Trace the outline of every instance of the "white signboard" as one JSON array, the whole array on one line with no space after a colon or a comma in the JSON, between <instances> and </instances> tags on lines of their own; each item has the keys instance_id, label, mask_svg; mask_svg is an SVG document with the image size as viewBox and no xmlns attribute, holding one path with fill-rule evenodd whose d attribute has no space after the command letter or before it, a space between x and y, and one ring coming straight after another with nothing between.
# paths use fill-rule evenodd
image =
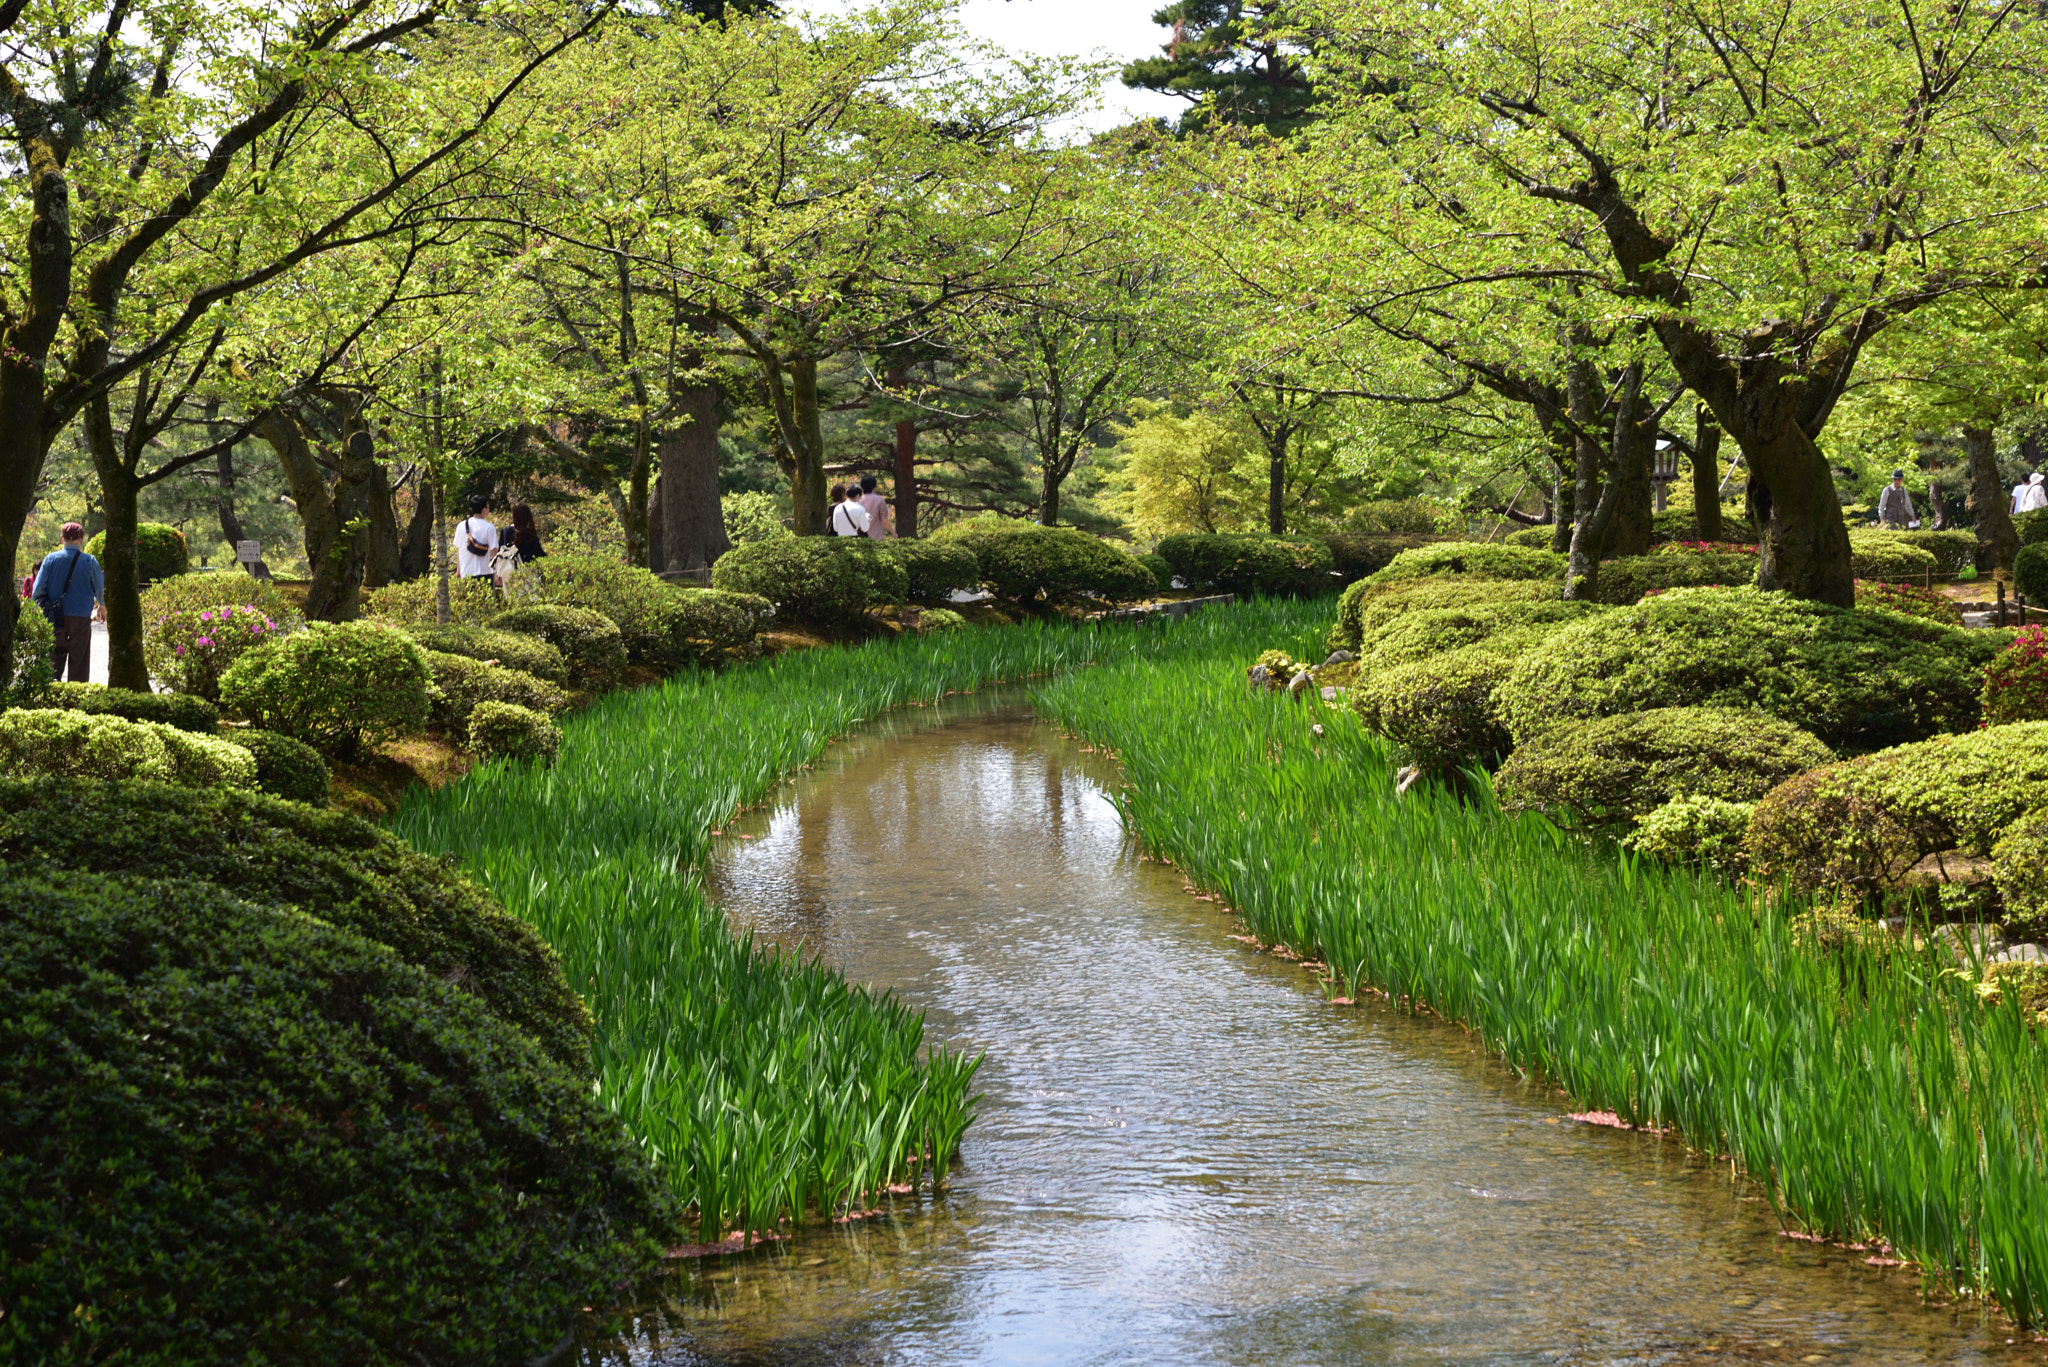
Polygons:
<instances>
[{"instance_id":1,"label":"white signboard","mask_svg":"<svg viewBox=\"0 0 2048 1367\"><path fill-rule=\"evenodd\" d=\"M235 543L237 561L241 563L254 563L261 560L260 542L256 540L240 540Z\"/></svg>"}]
</instances>

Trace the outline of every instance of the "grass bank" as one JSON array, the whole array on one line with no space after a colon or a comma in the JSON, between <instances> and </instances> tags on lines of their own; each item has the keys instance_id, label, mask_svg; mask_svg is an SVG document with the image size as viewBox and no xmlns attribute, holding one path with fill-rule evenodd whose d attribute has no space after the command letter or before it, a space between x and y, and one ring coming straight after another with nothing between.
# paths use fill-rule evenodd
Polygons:
<instances>
[{"instance_id":1,"label":"grass bank","mask_svg":"<svg viewBox=\"0 0 2048 1367\"><path fill-rule=\"evenodd\" d=\"M1129 828L1239 912L1256 936L1330 965L1333 991L1353 996L1366 984L1475 1028L1515 1067L1538 1070L1589 1109L1611 1109L1635 1123L1677 1126L1695 1147L1725 1155L1770 1189L1782 1215L1819 1235L1888 1245L1952 1288L1991 1295L2020 1323L2040 1323L2048 1300L2048 1055L2015 1006L1988 1006L1934 958L1854 948L1822 956L1793 943L1790 900L1756 901L1718 882L1565 843L1549 825L1427 791L1396 797L1389 752L1350 717L1244 689L1241 667L1262 647L1300 648L1327 619L1328 604L1212 611L1162 639L1162 649L1052 681L1036 697L1047 717L1120 755L1128 784L1117 797Z\"/></svg>"}]
</instances>

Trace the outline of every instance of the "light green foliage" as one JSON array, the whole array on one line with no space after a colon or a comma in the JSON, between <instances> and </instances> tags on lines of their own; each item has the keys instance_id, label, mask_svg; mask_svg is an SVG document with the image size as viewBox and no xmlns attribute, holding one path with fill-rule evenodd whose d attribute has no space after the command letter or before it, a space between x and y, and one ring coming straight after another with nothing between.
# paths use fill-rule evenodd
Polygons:
<instances>
[{"instance_id":1,"label":"light green foliage","mask_svg":"<svg viewBox=\"0 0 2048 1367\"><path fill-rule=\"evenodd\" d=\"M425 626L412 628L406 633L426 650L493 663L559 684L568 680L568 668L562 652L548 641L521 632L451 624L447 626Z\"/></svg>"},{"instance_id":2,"label":"light green foliage","mask_svg":"<svg viewBox=\"0 0 2048 1367\"><path fill-rule=\"evenodd\" d=\"M902 566L906 577L905 600L916 603L940 603L948 600L952 591L972 591L980 582L980 570L972 552L965 546L926 539L893 539L882 543L888 554Z\"/></svg>"},{"instance_id":3,"label":"light green foliage","mask_svg":"<svg viewBox=\"0 0 2048 1367\"><path fill-rule=\"evenodd\" d=\"M561 732L551 719L550 713L507 701L482 701L469 714L467 727L470 747L479 759L539 760L545 764L553 764L561 742Z\"/></svg>"},{"instance_id":4,"label":"light green foliage","mask_svg":"<svg viewBox=\"0 0 2048 1367\"><path fill-rule=\"evenodd\" d=\"M1751 590L1702 588L1673 591L1563 629L1524 657L1500 693L1502 716L1518 739L1565 721L1662 707L1713 706L1763 711L1810 731L1837 753L1872 749L1976 725L1982 669L2005 641L1995 633L1964 631L1889 613L1859 612Z\"/></svg>"},{"instance_id":5,"label":"light green foliage","mask_svg":"<svg viewBox=\"0 0 2048 1367\"><path fill-rule=\"evenodd\" d=\"M2007 921L2036 926L2048 921L2048 807L2036 807L2007 826L1992 849L1993 877L2003 901Z\"/></svg>"},{"instance_id":6,"label":"light green foliage","mask_svg":"<svg viewBox=\"0 0 2048 1367\"><path fill-rule=\"evenodd\" d=\"M1128 601L1156 593L1158 586L1151 572L1128 552L1073 528L1049 527L998 517L979 517L945 526L932 539L964 545L975 554L984 583L1000 596L1019 602L1071 603L1086 600Z\"/></svg>"},{"instance_id":7,"label":"light green foliage","mask_svg":"<svg viewBox=\"0 0 2048 1367\"><path fill-rule=\"evenodd\" d=\"M568 682L600 692L617 686L626 664L623 641L616 623L601 613L585 609L542 605L510 609L487 618L488 629L531 636L557 649L566 664Z\"/></svg>"},{"instance_id":8,"label":"light green foliage","mask_svg":"<svg viewBox=\"0 0 2048 1367\"><path fill-rule=\"evenodd\" d=\"M1874 892L1897 883L1912 866L1928 855L1960 849L1979 855L1988 853L2001 832L2048 792L2048 721L1997 726L1885 750L1812 771L1775 788L1757 806L1749 838L1751 862L1766 876L1785 876L1804 887L1838 886Z\"/></svg>"},{"instance_id":9,"label":"light green foliage","mask_svg":"<svg viewBox=\"0 0 2048 1367\"><path fill-rule=\"evenodd\" d=\"M742 544L719 559L712 572L716 589L755 595L774 604L782 616L801 621L821 621L856 617L875 607L905 600L910 582L902 560L883 548L883 544L864 537L794 537Z\"/></svg>"},{"instance_id":10,"label":"light green foliage","mask_svg":"<svg viewBox=\"0 0 2048 1367\"><path fill-rule=\"evenodd\" d=\"M1215 533L1255 524L1264 515L1264 457L1255 432L1229 412L1200 409L1182 417L1164 408L1147 408L1135 422L1117 429L1119 462L1116 490L1108 504L1140 537L1151 538L1190 532Z\"/></svg>"},{"instance_id":11,"label":"light green foliage","mask_svg":"<svg viewBox=\"0 0 2048 1367\"><path fill-rule=\"evenodd\" d=\"M256 608L286 631L294 629L303 623L303 616L272 580L262 580L241 572L209 574L187 574L154 583L140 595L146 642L153 622L170 613L240 605Z\"/></svg>"},{"instance_id":12,"label":"light green foliage","mask_svg":"<svg viewBox=\"0 0 2048 1367\"><path fill-rule=\"evenodd\" d=\"M1888 582L1920 582L1935 571L1938 563L1934 554L1905 540L1901 535L1878 529L1852 529L1849 534L1851 549L1851 573L1855 578L1880 580Z\"/></svg>"},{"instance_id":13,"label":"light green foliage","mask_svg":"<svg viewBox=\"0 0 2048 1367\"><path fill-rule=\"evenodd\" d=\"M923 610L918 619L918 629L921 634L943 633L966 629L970 625L960 613L940 607Z\"/></svg>"},{"instance_id":14,"label":"light green foliage","mask_svg":"<svg viewBox=\"0 0 2048 1367\"><path fill-rule=\"evenodd\" d=\"M249 751L221 738L199 735L160 724L57 709L0 711L0 778L51 777L108 781L133 778L193 787L222 786L245 788L256 785L257 763Z\"/></svg>"},{"instance_id":15,"label":"light green foliage","mask_svg":"<svg viewBox=\"0 0 2048 1367\"><path fill-rule=\"evenodd\" d=\"M1879 609L1957 627L1962 625L1961 610L1957 603L1935 590L1908 583L1892 583L1860 579L1855 582L1855 601L1858 609Z\"/></svg>"},{"instance_id":16,"label":"light green foliage","mask_svg":"<svg viewBox=\"0 0 2048 1367\"><path fill-rule=\"evenodd\" d=\"M239 728L224 734L222 738L249 751L256 761L255 786L260 792L322 808L327 804L331 772L318 752L302 742L271 732L250 728Z\"/></svg>"},{"instance_id":17,"label":"light green foliage","mask_svg":"<svg viewBox=\"0 0 2048 1367\"><path fill-rule=\"evenodd\" d=\"M402 625L432 625L438 622L439 580L429 576L388 585L366 592L361 599L361 612L367 618ZM488 578L453 578L449 580L449 624L479 626L507 608L504 599Z\"/></svg>"},{"instance_id":18,"label":"light green foliage","mask_svg":"<svg viewBox=\"0 0 2048 1367\"><path fill-rule=\"evenodd\" d=\"M1652 593L1682 587L1719 586L1752 586L1757 580L1757 559L1754 555L1702 552L1624 557L1602 563L1595 578L1594 599L1604 603L1627 606Z\"/></svg>"},{"instance_id":19,"label":"light green foliage","mask_svg":"<svg viewBox=\"0 0 2048 1367\"><path fill-rule=\"evenodd\" d=\"M364 747L422 729L430 717L431 681L426 654L400 630L373 622L315 623L303 630L267 643L243 656L221 679L222 708L262 728L293 737L332 757L351 759Z\"/></svg>"},{"instance_id":20,"label":"light green foliage","mask_svg":"<svg viewBox=\"0 0 2048 1367\"><path fill-rule=\"evenodd\" d=\"M189 555L185 536L178 528L156 523L143 522L138 524L136 537L137 577L140 582L162 581L186 574L189 567ZM106 535L102 531L88 540L84 549L104 565Z\"/></svg>"},{"instance_id":21,"label":"light green foliage","mask_svg":"<svg viewBox=\"0 0 2048 1367\"><path fill-rule=\"evenodd\" d=\"M1358 652L1363 636L1380 630L1406 612L1440 609L1470 609L1498 603L1528 603L1561 600L1558 585L1540 580L1506 580L1464 576L1442 576L1398 580L1385 583L1363 581L1353 584L1339 597L1337 620L1327 637L1330 649Z\"/></svg>"},{"instance_id":22,"label":"light green foliage","mask_svg":"<svg viewBox=\"0 0 2048 1367\"><path fill-rule=\"evenodd\" d=\"M162 724L199 735L213 735L218 729L219 711L213 703L197 695L147 692L73 682L54 682L45 689L39 705L95 715Z\"/></svg>"},{"instance_id":23,"label":"light green foliage","mask_svg":"<svg viewBox=\"0 0 2048 1367\"><path fill-rule=\"evenodd\" d=\"M150 675L162 686L219 702L219 678L243 655L280 634L284 626L254 605L226 604L214 607L173 609L145 619L144 660Z\"/></svg>"},{"instance_id":24,"label":"light green foliage","mask_svg":"<svg viewBox=\"0 0 2048 1367\"><path fill-rule=\"evenodd\" d=\"M429 720L459 738L468 735L473 710L487 702L516 705L552 717L564 710L568 699L557 686L530 674L462 656L426 650L425 655L435 688Z\"/></svg>"},{"instance_id":25,"label":"light green foliage","mask_svg":"<svg viewBox=\"0 0 2048 1367\"><path fill-rule=\"evenodd\" d=\"M1639 817L1624 843L1636 853L1676 865L1705 867L1730 876L1741 873L1746 866L1745 843L1755 803L1695 794L1677 796Z\"/></svg>"},{"instance_id":26,"label":"light green foliage","mask_svg":"<svg viewBox=\"0 0 2048 1367\"><path fill-rule=\"evenodd\" d=\"M1427 770L1442 771L1471 763L1493 764L1509 750L1510 740L1494 706L1494 692L1513 667L1513 659L1480 644L1364 674L1350 695L1351 703L1366 728L1390 739L1416 764Z\"/></svg>"},{"instance_id":27,"label":"light green foliage","mask_svg":"<svg viewBox=\"0 0 2048 1367\"><path fill-rule=\"evenodd\" d=\"M774 495L763 492L742 492L722 496L720 501L724 526L728 539L736 546L758 541L786 538L794 535L783 522L778 510L778 501Z\"/></svg>"},{"instance_id":28,"label":"light green foliage","mask_svg":"<svg viewBox=\"0 0 2048 1367\"><path fill-rule=\"evenodd\" d=\"M2048 544L2048 509L2041 509L2021 514L2013 519L2017 538L2022 546Z\"/></svg>"},{"instance_id":29,"label":"light green foliage","mask_svg":"<svg viewBox=\"0 0 2048 1367\"><path fill-rule=\"evenodd\" d=\"M550 556L522 569L505 592L510 607L541 605L582 608L602 613L617 624L629 662L668 673L694 664L711 665L751 640L766 603L729 595L705 595L705 591L674 588L651 573L602 556Z\"/></svg>"},{"instance_id":30,"label":"light green foliage","mask_svg":"<svg viewBox=\"0 0 2048 1367\"><path fill-rule=\"evenodd\" d=\"M1142 553L1134 557L1142 564L1151 571L1159 589L1163 591L1173 588L1175 575L1172 565L1165 559L1155 553Z\"/></svg>"},{"instance_id":31,"label":"light green foliage","mask_svg":"<svg viewBox=\"0 0 2048 1367\"><path fill-rule=\"evenodd\" d=\"M1892 530L1880 528L1856 532L1856 541L1873 541L1880 537L1889 538L1901 544L1925 551L1935 558L1934 573L1937 578L1954 577L1966 568L1974 566L1978 540L1972 530Z\"/></svg>"},{"instance_id":32,"label":"light green foliage","mask_svg":"<svg viewBox=\"0 0 2048 1367\"><path fill-rule=\"evenodd\" d=\"M38 704L53 679L52 660L54 632L48 620L32 602L24 602L15 621L15 630L7 677L0 688L0 707Z\"/></svg>"},{"instance_id":33,"label":"light green foliage","mask_svg":"<svg viewBox=\"0 0 2048 1367\"><path fill-rule=\"evenodd\" d=\"M1582 822L1626 826L1677 797L1696 796L1751 803L1796 774L1828 764L1835 757L1819 740L1792 724L1758 712L1714 707L1673 707L1566 723L1523 738L1495 778L1504 808L1568 814Z\"/></svg>"},{"instance_id":34,"label":"light green foliage","mask_svg":"<svg viewBox=\"0 0 2048 1367\"><path fill-rule=\"evenodd\" d=\"M1251 595L1312 595L1331 591L1336 585L1331 548L1322 541L1307 537L1277 537L1262 533L1222 534L1181 533L1162 538L1155 553L1168 562L1181 580L1191 588Z\"/></svg>"},{"instance_id":35,"label":"light green foliage","mask_svg":"<svg viewBox=\"0 0 2048 1367\"><path fill-rule=\"evenodd\" d=\"M2048 606L2048 543L2037 543L2022 548L2014 561L2013 582L2017 594L2031 605Z\"/></svg>"},{"instance_id":36,"label":"light green foliage","mask_svg":"<svg viewBox=\"0 0 2048 1367\"><path fill-rule=\"evenodd\" d=\"M1433 576L1466 575L1479 578L1514 580L1547 580L1561 586L1566 558L1553 552L1533 548L1476 542L1442 542L1402 551L1385 568L1372 576L1370 583L1385 584L1404 579Z\"/></svg>"},{"instance_id":37,"label":"light green foliage","mask_svg":"<svg viewBox=\"0 0 2048 1367\"><path fill-rule=\"evenodd\" d=\"M1392 618L1372 633L1362 635L1352 649L1360 655L1363 669L1376 670L1488 641L1495 653L1511 656L1532 646L1558 628L1607 610L1602 604L1567 602L1547 596L1536 600L1483 601L1467 606L1412 609Z\"/></svg>"}]
</instances>

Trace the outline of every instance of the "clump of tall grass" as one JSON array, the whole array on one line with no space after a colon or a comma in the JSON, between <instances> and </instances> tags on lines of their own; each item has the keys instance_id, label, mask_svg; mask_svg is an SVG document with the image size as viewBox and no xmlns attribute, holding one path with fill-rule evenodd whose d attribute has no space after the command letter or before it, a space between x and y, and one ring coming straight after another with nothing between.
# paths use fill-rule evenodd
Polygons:
<instances>
[{"instance_id":1,"label":"clump of tall grass","mask_svg":"<svg viewBox=\"0 0 2048 1367\"><path fill-rule=\"evenodd\" d=\"M1988 1007L1948 962L1877 936L1819 952L1795 933L1804 904L1567 841L1546 822L1438 791L1396 796L1388 750L1347 715L1244 689L1241 662L1308 624L1261 607L1242 617L1207 613L1162 651L1066 676L1037 691L1039 709L1064 727L1119 754L1128 784L1117 797L1129 829L1235 908L1257 936L1328 964L1332 990L1354 997L1365 984L1473 1027L1513 1066L1538 1072L1588 1108L1609 1109L1636 1123L1678 1126L1690 1142L1765 1183L1782 1214L1813 1232L1858 1242L1884 1240L1939 1282L1992 1296L2021 1324L2040 1322L2048 1295L2048 1046L2012 1003Z\"/></svg>"}]
</instances>

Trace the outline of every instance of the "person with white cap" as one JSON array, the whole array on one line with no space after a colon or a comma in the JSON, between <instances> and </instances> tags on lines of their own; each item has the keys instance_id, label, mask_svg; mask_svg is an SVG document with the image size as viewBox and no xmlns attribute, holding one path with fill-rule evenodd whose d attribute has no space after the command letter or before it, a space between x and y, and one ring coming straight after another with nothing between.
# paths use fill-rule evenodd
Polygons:
<instances>
[{"instance_id":1,"label":"person with white cap","mask_svg":"<svg viewBox=\"0 0 2048 1367\"><path fill-rule=\"evenodd\" d=\"M2048 478L2041 472L2035 472L2031 477L2015 508L2016 513L2024 513L2048 509Z\"/></svg>"},{"instance_id":2,"label":"person with white cap","mask_svg":"<svg viewBox=\"0 0 2048 1367\"><path fill-rule=\"evenodd\" d=\"M1878 517L1885 526L1903 529L1917 523L1917 514L1910 496L1903 483L1905 473L1904 469L1895 469L1891 483L1882 491L1878 504Z\"/></svg>"}]
</instances>

